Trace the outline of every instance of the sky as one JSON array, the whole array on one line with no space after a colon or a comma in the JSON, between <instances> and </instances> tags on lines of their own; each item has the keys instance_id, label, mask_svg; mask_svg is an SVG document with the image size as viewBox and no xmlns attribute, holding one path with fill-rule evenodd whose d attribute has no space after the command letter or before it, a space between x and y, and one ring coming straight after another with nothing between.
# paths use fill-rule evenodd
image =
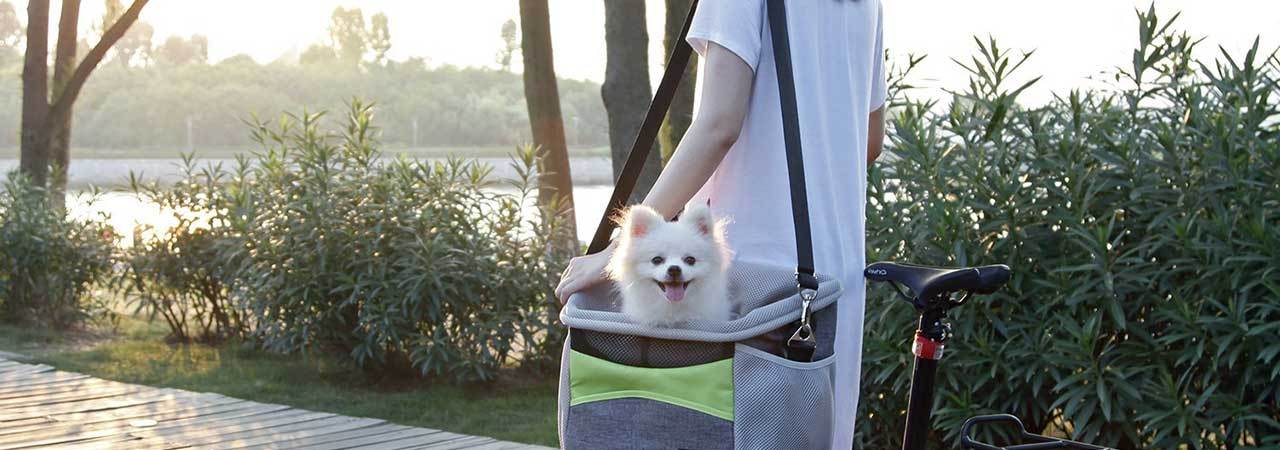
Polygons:
<instances>
[{"instance_id":1,"label":"sky","mask_svg":"<svg viewBox=\"0 0 1280 450\"><path fill-rule=\"evenodd\" d=\"M928 58L914 75L919 84L935 87L961 88L966 78L950 59L969 57L975 48L971 37L992 35L1008 48L1037 51L1026 67L1026 75L1044 75L1036 96L1087 84L1086 78L1126 63L1137 39L1134 9L1149 7L1151 0L885 0L885 41L891 55L928 54ZM496 66L495 55L501 45L500 28L507 19L518 19L517 0L152 0L141 17L154 26L157 44L170 35L204 34L209 38L210 59L215 61L244 52L260 62L270 62L281 55L327 39L328 17L337 6L361 8L367 17L379 12L389 15L393 46L389 54L394 59L423 56L431 65ZM1210 58L1220 44L1235 55L1244 52L1259 33L1272 33L1263 37L1264 48L1273 49L1280 45L1280 0L1156 0L1156 10L1168 13L1183 11L1179 27L1206 39L1200 54ZM593 0L549 0L556 68L561 77L602 81L605 61L602 1ZM661 70L662 0L647 1L653 83ZM103 9L101 0L84 0L81 28L86 30ZM20 13L25 19L25 1L15 1Z\"/></svg>"}]
</instances>

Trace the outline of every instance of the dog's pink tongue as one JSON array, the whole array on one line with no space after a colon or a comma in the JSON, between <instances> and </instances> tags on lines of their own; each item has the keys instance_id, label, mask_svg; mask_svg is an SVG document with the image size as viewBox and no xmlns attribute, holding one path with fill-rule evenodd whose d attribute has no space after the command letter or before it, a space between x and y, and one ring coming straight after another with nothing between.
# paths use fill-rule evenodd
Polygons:
<instances>
[{"instance_id":1,"label":"dog's pink tongue","mask_svg":"<svg viewBox=\"0 0 1280 450\"><path fill-rule=\"evenodd\" d=\"M664 283L664 293L667 299L671 302L679 302L684 298L685 292L685 287L683 283L677 282L671 283Z\"/></svg>"}]
</instances>

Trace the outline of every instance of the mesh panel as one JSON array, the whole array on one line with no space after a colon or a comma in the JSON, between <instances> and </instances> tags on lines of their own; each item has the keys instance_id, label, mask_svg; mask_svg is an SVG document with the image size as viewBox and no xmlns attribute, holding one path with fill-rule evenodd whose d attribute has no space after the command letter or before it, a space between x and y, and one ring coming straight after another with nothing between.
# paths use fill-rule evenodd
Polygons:
<instances>
[{"instance_id":1,"label":"mesh panel","mask_svg":"<svg viewBox=\"0 0 1280 450\"><path fill-rule=\"evenodd\" d=\"M579 352L620 364L638 367L662 368L681 367L703 364L730 358L733 354L733 344L726 343L670 340L575 329L571 329L572 348Z\"/></svg>"},{"instance_id":2,"label":"mesh panel","mask_svg":"<svg viewBox=\"0 0 1280 450\"><path fill-rule=\"evenodd\" d=\"M738 449L814 449L829 448L832 429L833 412L831 371L834 358L829 358L812 363L797 363L765 353L748 346L738 346L734 361L735 405L734 442Z\"/></svg>"},{"instance_id":3,"label":"mesh panel","mask_svg":"<svg viewBox=\"0 0 1280 450\"><path fill-rule=\"evenodd\" d=\"M780 267L770 267L755 265L748 263L735 263L738 270L731 270L729 275L730 279L730 295L737 300L738 307L737 312L741 314L791 296L796 293L797 287L794 270Z\"/></svg>"}]
</instances>

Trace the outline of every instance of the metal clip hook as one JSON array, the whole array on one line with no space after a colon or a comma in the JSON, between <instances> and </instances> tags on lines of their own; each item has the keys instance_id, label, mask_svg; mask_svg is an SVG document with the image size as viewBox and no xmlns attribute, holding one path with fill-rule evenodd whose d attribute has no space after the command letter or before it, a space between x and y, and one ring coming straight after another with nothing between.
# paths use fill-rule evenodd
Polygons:
<instances>
[{"instance_id":1,"label":"metal clip hook","mask_svg":"<svg viewBox=\"0 0 1280 450\"><path fill-rule=\"evenodd\" d=\"M817 291L801 287L800 294L802 303L800 323L797 329L788 340L785 349L785 357L794 361L811 362L817 347L817 342L811 325L811 303L816 299Z\"/></svg>"}]
</instances>

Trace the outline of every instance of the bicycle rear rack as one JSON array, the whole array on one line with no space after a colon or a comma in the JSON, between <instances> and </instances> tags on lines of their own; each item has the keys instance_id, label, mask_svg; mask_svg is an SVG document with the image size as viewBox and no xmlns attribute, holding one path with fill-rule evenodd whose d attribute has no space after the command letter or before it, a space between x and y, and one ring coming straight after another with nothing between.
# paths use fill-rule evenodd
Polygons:
<instances>
[{"instance_id":1,"label":"bicycle rear rack","mask_svg":"<svg viewBox=\"0 0 1280 450\"><path fill-rule=\"evenodd\" d=\"M997 414L972 417L965 421L962 427L961 442L963 450L1036 450L1059 449L1094 450L1112 450L1114 449L1079 442L1059 439L1033 434L1026 431L1022 423L1017 417L1007 414ZM970 437L970 433L974 425L989 423L1013 423L1017 425L1022 441L1032 441L1028 443L1005 446L997 446L977 441Z\"/></svg>"}]
</instances>

